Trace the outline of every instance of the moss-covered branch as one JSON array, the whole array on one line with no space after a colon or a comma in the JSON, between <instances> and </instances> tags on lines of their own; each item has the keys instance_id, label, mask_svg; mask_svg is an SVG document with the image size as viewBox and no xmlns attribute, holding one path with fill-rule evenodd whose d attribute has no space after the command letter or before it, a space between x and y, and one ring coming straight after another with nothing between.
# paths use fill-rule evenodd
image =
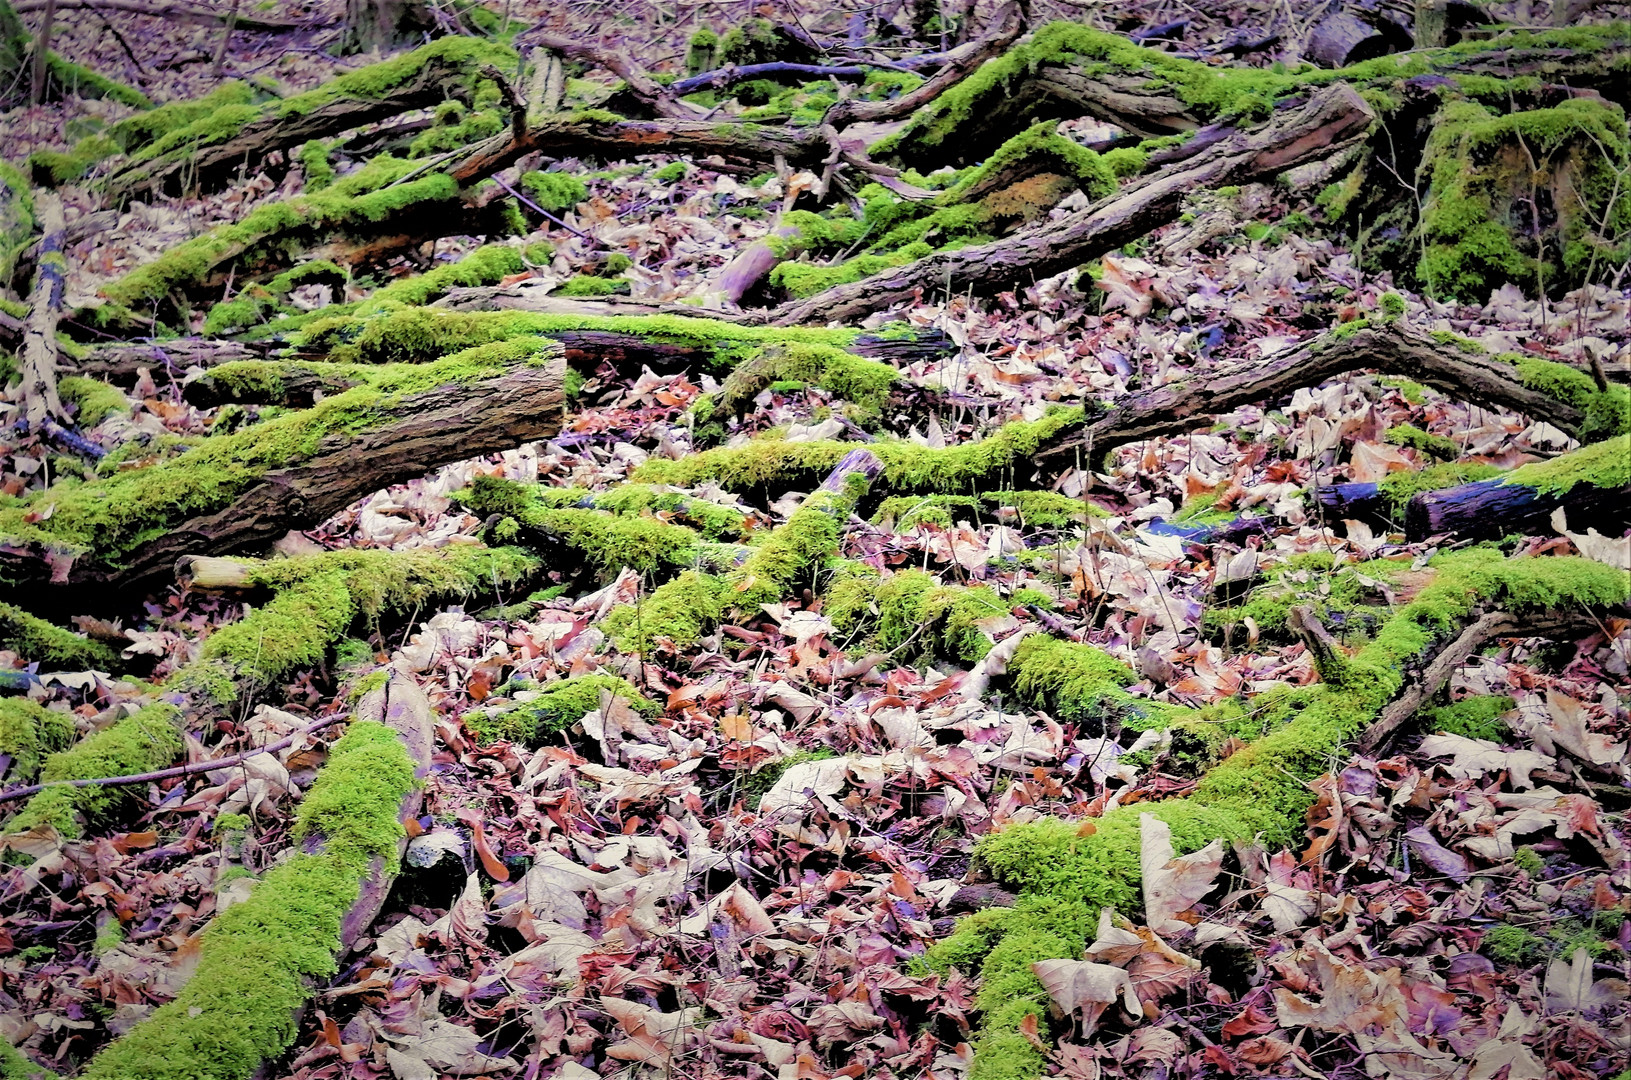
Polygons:
<instances>
[{"instance_id":1,"label":"moss-covered branch","mask_svg":"<svg viewBox=\"0 0 1631 1080\"><path fill-rule=\"evenodd\" d=\"M1207 771L1190 797L1118 808L1094 820L1091 834L1074 822L1050 820L1008 827L980 842L976 856L999 880L1023 893L1014 908L988 910L962 921L956 933L930 950L926 958L931 967L978 970L983 978L977 1003L983 1015L972 1076L1019 1080L1040 1075L1044 1058L1019 1029L1032 1016L1045 1025L1049 998L1030 965L1046 958L1077 958L1093 932L1099 907L1135 912L1140 905L1140 814L1151 813L1170 827L1177 851L1194 851L1214 839L1247 839L1259 834L1275 845L1294 842L1312 797L1306 783L1326 768L1328 755L1358 734L1406 685L1412 672L1427 664L1487 604L1518 613L1621 603L1631 594L1631 575L1579 558L1505 559L1498 551L1476 550L1437 558L1434 581L1388 621L1368 644L1319 685L1279 695L1255 720L1269 732ZM1118 690L1116 666L1094 650L1038 640L1025 642L1016 656L1020 693L1078 700L1081 692L1111 701Z\"/></svg>"},{"instance_id":2,"label":"moss-covered branch","mask_svg":"<svg viewBox=\"0 0 1631 1080\"><path fill-rule=\"evenodd\" d=\"M401 860L406 833L403 823L420 805L418 772L429 766L430 707L410 677L392 675L386 685L364 696L345 735L335 744L314 785L299 805L294 832L302 850L267 872L247 900L220 914L203 932L198 969L180 994L97 1055L82 1076L110 1080L140 1076L158 1080L192 1080L204 1074L226 1080L247 1080L264 1061L279 1054L295 1041L297 1019L318 980L337 971L337 962L375 919Z\"/></svg>"},{"instance_id":3,"label":"moss-covered branch","mask_svg":"<svg viewBox=\"0 0 1631 1080\"><path fill-rule=\"evenodd\" d=\"M11 581L128 583L163 576L180 555L224 553L271 541L288 529L312 525L361 496L454 460L510 447L557 431L565 400L565 365L553 343L534 338L469 349L428 364L407 366L386 379L330 397L312 408L266 420L233 434L212 436L176 457L79 485L62 484L0 507L0 569ZM43 518L33 510L46 504L55 510Z\"/></svg>"},{"instance_id":4,"label":"moss-covered branch","mask_svg":"<svg viewBox=\"0 0 1631 1080\"><path fill-rule=\"evenodd\" d=\"M273 152L288 151L307 143L450 99L472 102L481 68L490 63L513 69L516 55L505 46L470 37L450 35L404 54L345 74L314 90L263 106L228 102L171 130L131 154L129 162L106 179L106 190L115 198L134 198L163 191L176 192L184 183L209 189L220 185L246 161L256 161Z\"/></svg>"}]
</instances>

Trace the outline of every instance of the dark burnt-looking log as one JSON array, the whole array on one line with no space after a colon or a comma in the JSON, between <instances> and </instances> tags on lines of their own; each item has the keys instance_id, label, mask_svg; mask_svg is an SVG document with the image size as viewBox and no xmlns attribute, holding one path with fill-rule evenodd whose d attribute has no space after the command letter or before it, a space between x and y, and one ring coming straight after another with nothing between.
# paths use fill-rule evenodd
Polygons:
<instances>
[{"instance_id":1,"label":"dark burnt-looking log","mask_svg":"<svg viewBox=\"0 0 1631 1080\"><path fill-rule=\"evenodd\" d=\"M89 9L100 13L113 11L146 16L169 22L188 24L216 25L230 21L238 30L265 33L282 33L319 28L329 24L323 20L289 20L263 17L239 11L234 15L232 10L212 10L202 5L141 0L20 0L10 6L15 12L22 13L43 10L48 2L53 2L57 11Z\"/></svg>"},{"instance_id":2,"label":"dark burnt-looking log","mask_svg":"<svg viewBox=\"0 0 1631 1080\"><path fill-rule=\"evenodd\" d=\"M1491 355L1468 353L1397 323L1384 323L1355 330L1338 330L1263 359L1198 371L1160 386L1123 397L1090 424L1084 434L1038 453L1038 462L1059 470L1071 465L1080 447L1091 447L1095 455L1131 442L1183 433L1245 405L1274 400L1346 372L1368 370L1405 376L1466 401L1498 409L1509 409L1548 423L1576 436L1585 418L1579 410L1523 383L1515 369Z\"/></svg>"},{"instance_id":3,"label":"dark burnt-looking log","mask_svg":"<svg viewBox=\"0 0 1631 1080\"><path fill-rule=\"evenodd\" d=\"M1499 477L1415 495L1406 508L1404 525L1407 538L1413 542L1444 533L1464 539L1494 539L1513 534L1551 534L1551 517L1558 508L1564 507L1570 531L1582 533L1592 527L1609 536L1621 535L1631 524L1631 489L1598 487L1582 480L1563 492L1543 491Z\"/></svg>"},{"instance_id":4,"label":"dark burnt-looking log","mask_svg":"<svg viewBox=\"0 0 1631 1080\"><path fill-rule=\"evenodd\" d=\"M327 435L312 453L256 478L206 511L171 510L175 518L145 523L162 533L141 541L113 561L88 552L65 567L46 550L33 544L13 543L0 548L0 574L51 604L58 585L123 588L169 577L178 558L188 554L229 554L271 543L291 529L310 528L365 495L425 474L442 465L502 450L558 432L565 404L565 360L557 358L541 366L518 366L477 381L451 383L427 391L380 399L370 426L358 432L340 431ZM184 468L185 454L173 464Z\"/></svg>"},{"instance_id":5,"label":"dark burnt-looking log","mask_svg":"<svg viewBox=\"0 0 1631 1080\"><path fill-rule=\"evenodd\" d=\"M107 192L116 198L140 198L159 193L177 194L185 183L207 190L223 185L246 163L256 169L268 154L301 146L309 140L331 137L361 126L384 121L414 109L431 107L451 98L469 102L468 65L431 56L413 78L377 98L346 95L303 113L271 114L245 124L231 139L180 153L165 154L146 161L134 161L106 178Z\"/></svg>"},{"instance_id":6,"label":"dark burnt-looking log","mask_svg":"<svg viewBox=\"0 0 1631 1080\"><path fill-rule=\"evenodd\" d=\"M1315 496L1324 520L1331 523L1353 519L1375 526L1391 527L1395 525L1398 517L1390 501L1381 491L1377 483L1344 483L1319 487Z\"/></svg>"},{"instance_id":7,"label":"dark burnt-looking log","mask_svg":"<svg viewBox=\"0 0 1631 1080\"><path fill-rule=\"evenodd\" d=\"M1340 83L1319 92L1298 108L1286 109L1262 127L1236 132L1181 165L1136 181L1113 196L1056 221L1040 222L1002 240L941 252L778 308L771 315L772 323L787 326L851 320L937 290L989 292L1042 278L1087 262L1178 218L1184 196L1197 189L1252 182L1330 155L1363 138L1375 115L1352 88Z\"/></svg>"}]
</instances>

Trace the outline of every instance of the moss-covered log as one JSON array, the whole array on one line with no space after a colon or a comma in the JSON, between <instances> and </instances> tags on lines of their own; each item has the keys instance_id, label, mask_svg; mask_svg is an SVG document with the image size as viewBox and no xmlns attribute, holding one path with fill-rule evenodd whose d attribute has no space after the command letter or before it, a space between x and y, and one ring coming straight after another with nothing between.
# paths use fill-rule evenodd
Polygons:
<instances>
[{"instance_id":1,"label":"moss-covered log","mask_svg":"<svg viewBox=\"0 0 1631 1080\"><path fill-rule=\"evenodd\" d=\"M365 694L297 813L295 831L300 851L268 872L247 900L222 913L203 931L198 969L181 993L96 1056L82 1075L86 1078L188 1080L204 1075L243 1080L294 1042L298 1019L318 980L328 976L378 916L408 840L404 823L419 810L422 777L429 767L433 743L431 708L412 678L393 672L382 686Z\"/></svg>"},{"instance_id":2,"label":"moss-covered log","mask_svg":"<svg viewBox=\"0 0 1631 1080\"><path fill-rule=\"evenodd\" d=\"M176 193L184 187L217 188L247 162L258 166L268 154L292 150L313 139L322 139L448 100L461 100L470 106L482 66L496 63L513 68L516 58L509 48L472 38L455 36L441 39L410 52L341 76L315 90L264 106L228 104L168 133L132 155L131 160L106 178L105 187L112 198L142 198L161 192Z\"/></svg>"},{"instance_id":3,"label":"moss-covered log","mask_svg":"<svg viewBox=\"0 0 1631 1080\"><path fill-rule=\"evenodd\" d=\"M52 101L68 95L86 98L106 98L134 108L149 109L153 104L146 96L133 88L106 78L90 69L68 61L50 49L47 42L43 72L45 76L44 84L36 96L40 101ZM35 37L30 35L7 0L0 0L0 109L8 109L30 98Z\"/></svg>"},{"instance_id":4,"label":"moss-covered log","mask_svg":"<svg viewBox=\"0 0 1631 1080\"><path fill-rule=\"evenodd\" d=\"M1553 513L1563 508L1570 530L1581 534L1593 527L1610 536L1620 536L1631 523L1631 435L1622 435L1551 460L1523 466L1506 475L1414 495L1404 515L1405 533L1411 541L1446 534L1461 538L1490 539L1512 534L1550 533Z\"/></svg>"},{"instance_id":5,"label":"moss-covered log","mask_svg":"<svg viewBox=\"0 0 1631 1080\"><path fill-rule=\"evenodd\" d=\"M1153 229L1177 219L1184 195L1196 189L1252 182L1328 156L1360 141L1376 116L1352 89L1341 83L1318 92L1297 108L1286 110L1261 126L1236 130L1183 163L1133 183L1096 204L1056 221L1042 222L1002 240L939 252L780 307L770 314L774 324L786 326L850 320L937 290L993 290L1064 271L1141 237Z\"/></svg>"},{"instance_id":6,"label":"moss-covered log","mask_svg":"<svg viewBox=\"0 0 1631 1080\"><path fill-rule=\"evenodd\" d=\"M514 446L558 431L565 399L565 362L554 344L536 338L467 350L327 399L313 408L267 420L236 433L209 438L178 456L77 487L54 487L0 513L0 572L14 584L49 590L53 584L124 586L164 576L182 554L234 552L271 542L289 529L314 525L357 498L449 462ZM33 506L54 505L51 516L34 521Z\"/></svg>"},{"instance_id":7,"label":"moss-covered log","mask_svg":"<svg viewBox=\"0 0 1631 1080\"><path fill-rule=\"evenodd\" d=\"M1045 1029L1049 998L1030 965L1049 958L1077 959L1094 932L1100 907L1135 913L1140 905L1140 816L1149 813L1168 826L1178 852L1195 851L1214 839L1244 840L1260 834L1273 844L1295 843L1312 796L1306 783L1328 767L1328 756L1355 737L1430 666L1435 657L1489 606L1522 617L1538 612L1622 604L1631 593L1631 575L1579 558L1506 559L1496 551L1473 551L1436 558L1434 580L1351 659L1336 654L1321 668L1321 684L1290 692L1252 720L1269 732L1205 772L1191 796L1118 808L1094 820L1091 834L1074 822L1052 819L1008 827L981 841L975 856L1000 882L1022 893L1015 907L983 911L962 921L954 934L931 949L925 958L932 968L978 970L983 979L976 1004L983 1015L972 1075L1017 1080L1041 1075L1043 1056L1021 1029L1040 1020ZM1058 701L1099 700L1117 690L1116 665L1094 649L1039 640L1024 642L1014 659L1021 696L1052 693Z\"/></svg>"},{"instance_id":8,"label":"moss-covered log","mask_svg":"<svg viewBox=\"0 0 1631 1080\"><path fill-rule=\"evenodd\" d=\"M1394 295L1376 316L1343 325L1300 346L1257 360L1192 374L1121 399L1076 438L1039 450L1038 463L1062 471L1085 446L1097 453L1131 442L1185 432L1212 418L1251 403L1278 398L1346 372L1368 370L1409 377L1465 401L1497 409L1509 409L1549 423L1578 438L1592 439L1631 430L1631 392L1617 384L1600 391L1589 373L1567 365L1516 354L1491 355L1477 345L1452 335L1428 335L1404 326L1396 317L1403 303Z\"/></svg>"},{"instance_id":9,"label":"moss-covered log","mask_svg":"<svg viewBox=\"0 0 1631 1080\"><path fill-rule=\"evenodd\" d=\"M1415 78L1485 89L1474 81L1511 80L1510 90L1531 94L1545 84L1567 84L1623 101L1631 47L1625 23L1560 31L1510 31L1492 40L1467 41L1449 48L1417 51L1405 58L1383 57L1335 70L1272 70L1216 66L1134 44L1124 38L1075 23L1052 22L920 110L905 129L873 150L922 167L980 161L1016 131L1042 120L1063 120L1090 114L1140 136L1177 134L1234 118L1266 116L1277 105L1338 81L1384 94Z\"/></svg>"}]
</instances>

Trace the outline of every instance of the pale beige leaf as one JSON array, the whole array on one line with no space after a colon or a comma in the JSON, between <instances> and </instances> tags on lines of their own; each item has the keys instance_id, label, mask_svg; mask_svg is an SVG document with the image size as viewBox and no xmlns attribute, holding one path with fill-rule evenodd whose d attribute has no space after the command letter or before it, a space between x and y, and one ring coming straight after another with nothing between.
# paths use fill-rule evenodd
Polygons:
<instances>
[{"instance_id":1,"label":"pale beige leaf","mask_svg":"<svg viewBox=\"0 0 1631 1080\"><path fill-rule=\"evenodd\" d=\"M1134 1017L1143 1016L1135 985L1129 974L1121 968L1089 961L1053 959L1033 963L1032 968L1055 1004L1066 1014L1080 1014L1085 1033L1090 1033L1107 1006L1120 999L1127 1012Z\"/></svg>"},{"instance_id":2,"label":"pale beige leaf","mask_svg":"<svg viewBox=\"0 0 1631 1080\"><path fill-rule=\"evenodd\" d=\"M1209 891L1221 868L1223 849L1221 840L1215 840L1200 850L1180 858L1174 858L1170 826L1148 813L1140 815L1142 881L1146 924L1159 933L1173 933L1185 929L1190 924L1179 918Z\"/></svg>"}]
</instances>

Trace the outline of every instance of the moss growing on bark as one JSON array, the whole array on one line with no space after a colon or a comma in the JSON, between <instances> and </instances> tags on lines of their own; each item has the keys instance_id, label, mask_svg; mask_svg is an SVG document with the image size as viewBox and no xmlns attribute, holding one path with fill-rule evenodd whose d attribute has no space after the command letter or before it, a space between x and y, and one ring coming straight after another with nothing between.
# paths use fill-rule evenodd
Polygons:
<instances>
[{"instance_id":1,"label":"moss growing on bark","mask_svg":"<svg viewBox=\"0 0 1631 1080\"><path fill-rule=\"evenodd\" d=\"M1363 728L1403 685L1405 667L1434 642L1450 637L1479 605L1501 604L1506 610L1612 605L1631 595L1631 575L1581 558L1505 558L1496 550L1476 549L1435 558L1435 579L1393 617L1347 665L1348 677L1339 685L1318 685L1281 694L1263 710L1269 732L1209 770L1188 798L1118 808L1094 820L1095 831L1085 837L1075 823L1053 819L1011 826L981 840L975 854L998 880L1023 890L1018 904L1003 917L987 914L926 954L929 967L981 963L983 1024L972 1075L1037 1076L1013 1068L1040 1068L1040 1054L1016 1057L1018 1025L1028 1015L1044 1015L1047 998L1028 965L1043 958L1078 958L1100 906L1135 913L1139 905L1139 814L1148 812L1170 825L1175 850L1182 855L1216 839L1245 839L1261 833L1270 845L1295 842L1312 797L1306 782L1327 768L1328 757ZM1028 638L1015 658L1020 688L1031 663L1037 675L1075 669L1056 643ZM1080 683L1088 694L1113 695L1120 692L1114 665L1084 657Z\"/></svg>"},{"instance_id":2,"label":"moss growing on bark","mask_svg":"<svg viewBox=\"0 0 1631 1080\"><path fill-rule=\"evenodd\" d=\"M864 447L884 462L883 481L895 491L961 492L1011 474L1019 479L1029 472L1028 462L1038 450L1081 424L1083 415L1081 408L1057 408L1039 420L1010 422L980 440L938 450L904 442L857 444L829 441L793 443L772 439L757 439L738 447L719 448L676 460L650 459L632 473L635 480L689 487L711 479L728 490L743 491L759 485L796 484L831 470L849 451Z\"/></svg>"},{"instance_id":3,"label":"moss growing on bark","mask_svg":"<svg viewBox=\"0 0 1631 1080\"><path fill-rule=\"evenodd\" d=\"M524 336L547 336L588 331L636 335L645 340L708 351L715 365L726 369L767 345L797 343L821 344L844 349L860 335L854 330L742 326L710 319L679 316L571 316L524 312L461 312L437 308L393 307L373 313L313 321L297 336L296 345L308 349L327 349L335 361L388 362L423 362L458 350Z\"/></svg>"},{"instance_id":4,"label":"moss growing on bark","mask_svg":"<svg viewBox=\"0 0 1631 1080\"><path fill-rule=\"evenodd\" d=\"M1546 461L1523 465L1509 474L1506 483L1525 485L1550 494L1565 494L1578 484L1584 483L1604 489L1624 489L1631 485L1631 433L1603 441Z\"/></svg>"},{"instance_id":5,"label":"moss growing on bark","mask_svg":"<svg viewBox=\"0 0 1631 1080\"><path fill-rule=\"evenodd\" d=\"M16 606L0 601L0 648L10 649L27 661L37 663L49 670L81 670L88 669L109 670L115 666L117 658L113 650L103 643L86 638L31 614Z\"/></svg>"},{"instance_id":6,"label":"moss growing on bark","mask_svg":"<svg viewBox=\"0 0 1631 1080\"><path fill-rule=\"evenodd\" d=\"M320 852L297 854L269 871L246 900L221 913L204 932L197 971L180 994L98 1055L81 1075L91 1080L125 1080L136 1075L156 1080L247 1080L266 1057L274 1057L294 1041L295 1017L316 981L335 973L342 919L359 896L362 880L376 861L394 871L403 829L396 816L402 800L415 786L414 763L391 728L372 721L357 721L338 742L299 810L295 837L321 838Z\"/></svg>"},{"instance_id":7,"label":"moss growing on bark","mask_svg":"<svg viewBox=\"0 0 1631 1080\"><path fill-rule=\"evenodd\" d=\"M12 783L31 781L36 774L45 755L66 749L74 740L76 732L72 716L45 708L26 698L0 698L0 753L10 757L12 761L5 777Z\"/></svg>"},{"instance_id":8,"label":"moss growing on bark","mask_svg":"<svg viewBox=\"0 0 1631 1080\"><path fill-rule=\"evenodd\" d=\"M459 184L446 174L433 173L392 185L418 166L412 162L381 155L357 172L339 180L322 191L260 206L237 222L218 227L163 254L159 258L104 286L101 293L116 304L136 308L167 300L172 290L184 291L203 284L222 261L240 256L253 261L258 251L290 241L305 241L333 231L365 230L416 204L453 204L459 195Z\"/></svg>"},{"instance_id":9,"label":"moss growing on bark","mask_svg":"<svg viewBox=\"0 0 1631 1080\"><path fill-rule=\"evenodd\" d=\"M724 382L720 402L725 408L745 412L760 391L778 381L793 381L820 386L838 397L867 409L876 409L882 405L900 377L895 369L879 362L861 358L831 345L805 342L793 342L783 345L770 345L734 368Z\"/></svg>"},{"instance_id":10,"label":"moss growing on bark","mask_svg":"<svg viewBox=\"0 0 1631 1080\"><path fill-rule=\"evenodd\" d=\"M518 362L547 364L555 346L534 350L507 343L458 353L432 364L402 366L376 382L328 398L311 408L269 419L234 434L210 437L174 458L119 473L96 482L77 485L60 483L27 499L0 499L0 535L16 543L33 544L72 556L90 555L112 566L146 540L162 534L187 517L225 507L271 470L294 466L310 457L330 434L359 432L378 422L379 410L414 394L453 384L476 384ZM47 520L28 521L36 507L55 507Z\"/></svg>"},{"instance_id":11,"label":"moss growing on bark","mask_svg":"<svg viewBox=\"0 0 1631 1080\"><path fill-rule=\"evenodd\" d=\"M1427 184L1420 225L1423 249L1417 275L1433 295L1477 302L1508 281L1533 292L1557 293L1585 282L1594 268L1631 259L1631 193L1624 190L1623 174L1631 167L1631 139L1620 107L1596 99L1576 98L1552 107L1498 115L1472 102L1453 102L1440 110L1422 160Z\"/></svg>"},{"instance_id":12,"label":"moss growing on bark","mask_svg":"<svg viewBox=\"0 0 1631 1080\"><path fill-rule=\"evenodd\" d=\"M374 622L387 613L413 613L436 601L454 600L517 586L535 574L538 564L532 556L513 548L490 549L460 545L445 548L398 551L355 549L259 564L249 574L249 584L273 590L272 599L237 622L223 627L205 639L200 655L202 662L222 661L234 679L271 683L304 666L319 664L359 616Z\"/></svg>"},{"instance_id":13,"label":"moss growing on bark","mask_svg":"<svg viewBox=\"0 0 1631 1080\"><path fill-rule=\"evenodd\" d=\"M172 763L183 751L179 710L168 704L152 704L46 759L39 776L43 783L139 774L159 769ZM52 825L62 837L78 836L81 819L102 820L128 800L129 789L118 786L93 785L84 787L52 786L34 796L6 826L7 833L20 833L41 825Z\"/></svg>"}]
</instances>

